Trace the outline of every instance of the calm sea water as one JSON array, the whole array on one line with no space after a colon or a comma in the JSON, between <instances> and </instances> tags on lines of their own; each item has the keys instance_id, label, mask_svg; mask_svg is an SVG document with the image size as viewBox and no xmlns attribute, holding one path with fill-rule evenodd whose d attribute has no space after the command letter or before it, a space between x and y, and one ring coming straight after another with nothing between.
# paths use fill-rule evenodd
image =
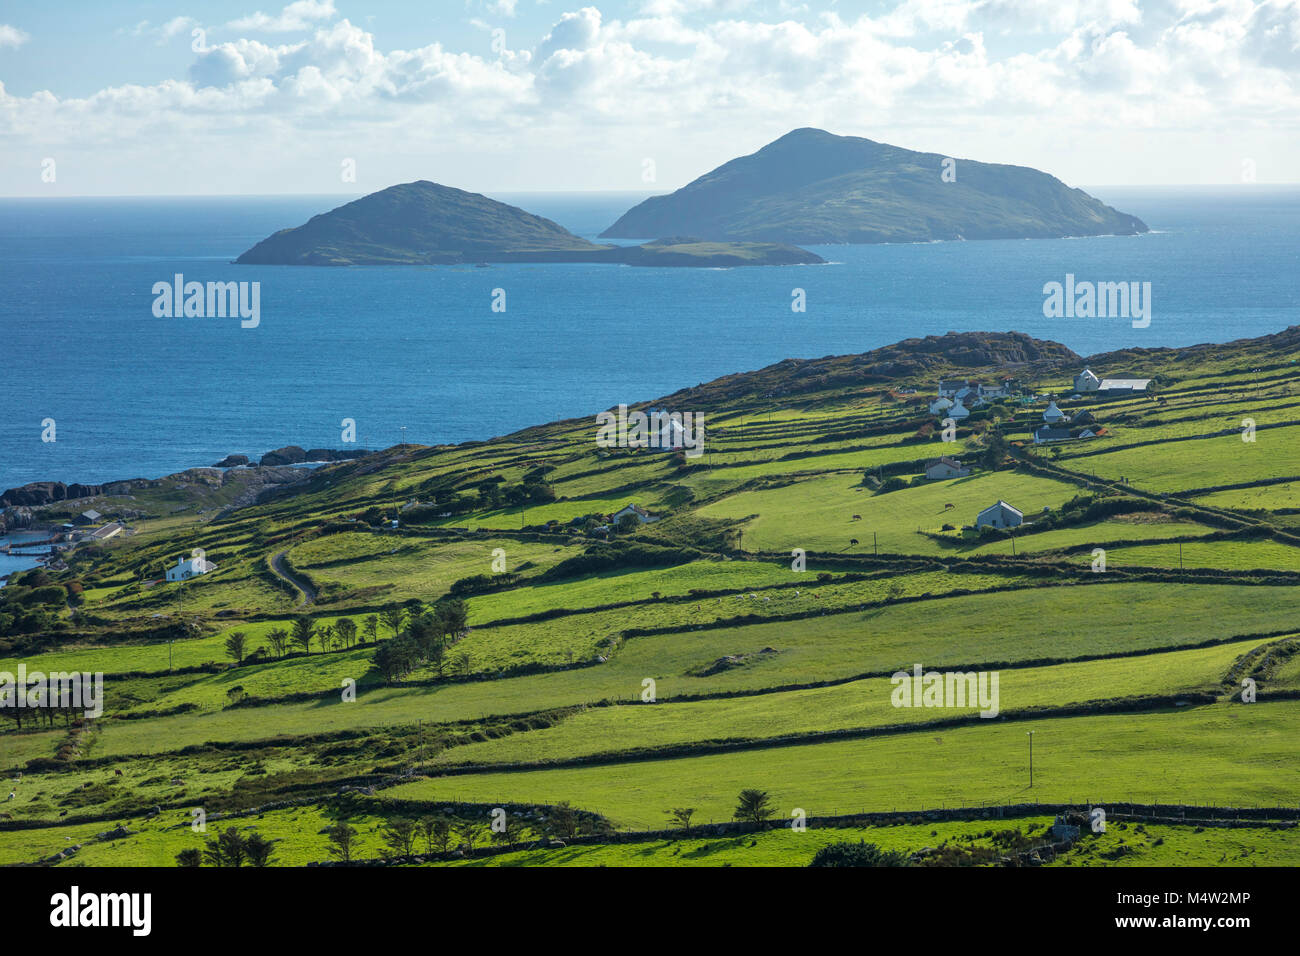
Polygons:
<instances>
[{"instance_id":1,"label":"calm sea water","mask_svg":"<svg viewBox=\"0 0 1300 956\"><path fill-rule=\"evenodd\" d=\"M37 555L41 553L49 554L49 546L28 546L27 551L16 555L0 552L0 586L4 586L8 574L38 566ZM48 532L10 532L8 535L0 534L0 548L10 544L16 547L23 547L31 542L48 538Z\"/></svg>"},{"instance_id":2,"label":"calm sea water","mask_svg":"<svg viewBox=\"0 0 1300 956\"><path fill-rule=\"evenodd\" d=\"M34 480L92 481L161 475L240 452L255 456L277 446L341 447L340 421L354 418L361 447L383 447L405 439L425 443L482 439L557 418L583 415L788 358L860 352L907 337L964 330L1017 330L1064 343L1082 354L1131 346L1176 346L1272 333L1300 319L1300 188L1244 186L1233 189L1096 188L1099 197L1146 220L1155 233L1140 237L816 248L832 265L728 270L643 269L606 265L322 268L233 266L229 261L265 235L340 204L339 197L176 199L0 200L0 490ZM1153 287L1153 321L1141 331L1123 319L1044 319L1042 286L1069 273L1095 281L1148 280ZM179 272L194 281L261 281L261 327L244 330L236 319L154 318L152 285ZM637 195L499 195L591 238L641 197ZM791 313L795 287L806 289L807 313ZM496 288L506 290L506 313L490 309ZM44 419L55 419L56 442L41 441Z\"/></svg>"}]
</instances>

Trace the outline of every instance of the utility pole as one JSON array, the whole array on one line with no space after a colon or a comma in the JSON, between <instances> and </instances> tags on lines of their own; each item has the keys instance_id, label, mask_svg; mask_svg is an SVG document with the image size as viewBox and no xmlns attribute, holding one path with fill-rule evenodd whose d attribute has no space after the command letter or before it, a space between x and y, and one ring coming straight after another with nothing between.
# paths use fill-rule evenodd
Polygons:
<instances>
[{"instance_id":1,"label":"utility pole","mask_svg":"<svg viewBox=\"0 0 1300 956\"><path fill-rule=\"evenodd\" d=\"M1027 732L1029 740L1029 785L1032 790L1033 784L1032 746L1034 732L1032 730Z\"/></svg>"},{"instance_id":2,"label":"utility pole","mask_svg":"<svg viewBox=\"0 0 1300 956\"><path fill-rule=\"evenodd\" d=\"M878 556L877 539L877 532L873 531L873 555Z\"/></svg>"},{"instance_id":3,"label":"utility pole","mask_svg":"<svg viewBox=\"0 0 1300 956\"><path fill-rule=\"evenodd\" d=\"M1178 544L1179 552L1179 558L1180 572L1184 571L1183 570L1182 542L1180 540Z\"/></svg>"}]
</instances>

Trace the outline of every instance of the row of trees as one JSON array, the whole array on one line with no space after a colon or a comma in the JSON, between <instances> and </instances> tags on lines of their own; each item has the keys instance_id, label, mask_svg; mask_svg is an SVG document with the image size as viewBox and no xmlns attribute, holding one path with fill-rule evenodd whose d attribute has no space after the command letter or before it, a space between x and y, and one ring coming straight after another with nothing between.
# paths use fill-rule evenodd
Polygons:
<instances>
[{"instance_id":1,"label":"row of trees","mask_svg":"<svg viewBox=\"0 0 1300 956\"><path fill-rule=\"evenodd\" d=\"M394 639L380 645L374 653L372 661L387 683L398 679L425 665L432 666L442 677L449 666L456 665L463 672L468 670L468 655L460 655L457 661L448 660L448 651L467 631L467 605L460 598L447 598L428 608L418 604L407 607L402 627L394 632Z\"/></svg>"},{"instance_id":2,"label":"row of trees","mask_svg":"<svg viewBox=\"0 0 1300 956\"><path fill-rule=\"evenodd\" d=\"M317 621L305 614L295 618L290 629L274 628L265 635L271 651L280 658L293 649L310 654L314 646L322 653L331 649L347 649L362 640L376 644L385 628L393 639L410 634L412 630L421 633L426 626L424 622L430 617L444 633L459 635L465 628L467 611L463 601L456 599L439 602L431 611L418 601L408 602L407 607L395 607L365 617L359 626L351 617L341 617L331 624ZM225 637L226 656L241 664L250 654L248 635L238 630Z\"/></svg>"},{"instance_id":3,"label":"row of trees","mask_svg":"<svg viewBox=\"0 0 1300 956\"><path fill-rule=\"evenodd\" d=\"M184 850L176 855L177 865L184 867L199 867L203 865L218 867L239 867L245 865L256 867L264 867L274 863L274 845L278 840L267 840L254 830L245 836L233 825L212 839L207 840L203 849L192 848Z\"/></svg>"},{"instance_id":4,"label":"row of trees","mask_svg":"<svg viewBox=\"0 0 1300 956\"><path fill-rule=\"evenodd\" d=\"M427 854L450 852L460 848L470 855L475 845L485 838L499 844L518 843L534 835L557 840L572 839L583 833L597 831L584 817L565 800L553 806L543 823L533 829L525 825L518 814L503 814L495 826L444 816L432 816L415 819L398 817L388 820L380 832L383 843L379 852L386 859L408 858L423 850ZM325 831L330 843L330 856L344 863L355 861L363 851L359 844L357 830L342 820Z\"/></svg>"}]
</instances>

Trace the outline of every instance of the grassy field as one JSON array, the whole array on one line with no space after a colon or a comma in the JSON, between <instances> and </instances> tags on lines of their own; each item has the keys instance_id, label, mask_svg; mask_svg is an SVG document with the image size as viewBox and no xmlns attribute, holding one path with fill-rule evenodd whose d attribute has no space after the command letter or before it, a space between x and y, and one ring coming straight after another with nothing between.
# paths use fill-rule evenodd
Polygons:
<instances>
[{"instance_id":1,"label":"grassy field","mask_svg":"<svg viewBox=\"0 0 1300 956\"><path fill-rule=\"evenodd\" d=\"M450 776L400 785L388 792L394 799L451 800L497 805L503 802L579 800L598 807L620 827L654 827L672 806L694 806L702 822L729 820L737 792L748 787L767 790L783 817L800 808L814 816L946 806L971 806L1032 800L1104 804L1105 798L1153 803L1198 801L1275 806L1289 805L1300 782L1300 745L1291 729L1300 715L1300 702L1287 701L1254 705L1224 704L1159 713L1002 723L868 739L594 767ZM1034 788L1029 792L1026 731L1035 730Z\"/></svg>"},{"instance_id":2,"label":"grassy field","mask_svg":"<svg viewBox=\"0 0 1300 956\"><path fill-rule=\"evenodd\" d=\"M68 569L17 575L0 593L0 669L104 673L104 716L19 731L0 724L0 766L15 797L0 805L0 819L42 826L0 832L0 863L30 862L82 844L61 866L165 866L212 836L190 830L188 807L218 814L275 806L230 821L275 840L280 865L327 860L327 825L346 819L358 830L358 855L379 856L395 820L443 815L483 846L489 810L509 804L531 838L554 835L567 800L591 842L426 863L463 866L801 866L830 842L862 839L909 852L942 846L949 862L982 860L1042 836L1049 819L917 821L935 807L1085 801L1293 806L1300 778L1297 744L1300 607L1300 482L1258 483L1300 474L1300 366L1284 340L1134 356L1132 372L1156 377L1156 395L1074 400L1061 364L1031 362L1014 373L1032 388L969 419L951 444L926 429L935 377L1001 378L1006 369L872 363L837 358L727 377L661 401L710 416L704 456L595 447L592 420L577 418L466 446L403 446L316 469L289 492L237 509L220 485L166 481L132 499L86 499L75 508L130 509L131 534L67 554ZM1180 827L1134 821L1082 840L1052 866L1300 863L1296 830ZM730 820L744 788L767 790L779 818L897 810L901 824L613 842L602 829L663 829L671 807L694 807L694 823ZM915 667L997 673L997 718L981 718L974 706L895 707L890 674ZM376 644L274 653L269 634L309 623L323 630L380 617ZM1108 436L1046 449L1025 442L1049 395ZM183 585L146 584L193 547L204 548L219 570ZM1013 537L976 532L977 513L1003 499L1028 519ZM972 475L930 482L906 464L942 454L960 456ZM613 515L635 502L656 520L618 523ZM1266 426L1251 444L1236 431L1246 416ZM1240 702L1241 679L1256 681L1258 703ZM1091 573L1094 548L1106 550L1106 574ZM1028 784L1028 732L1034 732L1034 783ZM243 661L227 642L244 634ZM99 840L120 823L132 834Z\"/></svg>"},{"instance_id":3,"label":"grassy field","mask_svg":"<svg viewBox=\"0 0 1300 956\"><path fill-rule=\"evenodd\" d=\"M873 495L853 475L814 478L781 488L739 493L699 509L700 516L714 518L745 519L743 545L747 550L786 551L796 548L837 553L872 553L873 541L880 552L916 554L942 554L941 546L916 531L939 531L945 523L973 524L979 511L1004 499L1030 516L1046 507L1056 508L1078 492L1074 486L1032 475L974 475Z\"/></svg>"}]
</instances>

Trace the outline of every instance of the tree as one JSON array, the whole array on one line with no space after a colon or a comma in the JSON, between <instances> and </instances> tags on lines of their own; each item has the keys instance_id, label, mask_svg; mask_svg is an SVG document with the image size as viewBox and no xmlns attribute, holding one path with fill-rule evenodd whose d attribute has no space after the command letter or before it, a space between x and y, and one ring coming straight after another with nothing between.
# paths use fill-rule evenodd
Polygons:
<instances>
[{"instance_id":1,"label":"tree","mask_svg":"<svg viewBox=\"0 0 1300 956\"><path fill-rule=\"evenodd\" d=\"M433 853L436 847L440 852L447 852L452 838L452 827L450 821L441 817L426 817L419 820L418 829L425 841L426 852Z\"/></svg>"},{"instance_id":2,"label":"tree","mask_svg":"<svg viewBox=\"0 0 1300 956\"><path fill-rule=\"evenodd\" d=\"M467 628L468 608L465 601L460 598L449 598L437 603L434 608L434 615L442 633L451 637L453 641L459 638Z\"/></svg>"},{"instance_id":3,"label":"tree","mask_svg":"<svg viewBox=\"0 0 1300 956\"><path fill-rule=\"evenodd\" d=\"M273 847L277 840L267 840L254 830L245 840L245 849L249 865L255 867L267 867L273 860Z\"/></svg>"},{"instance_id":4,"label":"tree","mask_svg":"<svg viewBox=\"0 0 1300 956\"><path fill-rule=\"evenodd\" d=\"M225 650L227 655L237 663L242 663L246 648L246 634L242 632L232 632L225 640Z\"/></svg>"},{"instance_id":5,"label":"tree","mask_svg":"<svg viewBox=\"0 0 1300 956\"><path fill-rule=\"evenodd\" d=\"M387 858L402 858L412 856L415 848L416 832L416 824L411 820L403 818L396 818L388 823L382 832L385 842L385 846L380 852Z\"/></svg>"},{"instance_id":6,"label":"tree","mask_svg":"<svg viewBox=\"0 0 1300 956\"><path fill-rule=\"evenodd\" d=\"M218 867L240 867L247 858L248 854L246 842L237 829L233 826L218 834L215 840L207 840L203 854L204 861L210 865Z\"/></svg>"},{"instance_id":7,"label":"tree","mask_svg":"<svg viewBox=\"0 0 1300 956\"><path fill-rule=\"evenodd\" d=\"M434 823L431 839L431 843L443 853L449 852L454 835L454 831L451 820L444 818L437 818Z\"/></svg>"},{"instance_id":8,"label":"tree","mask_svg":"<svg viewBox=\"0 0 1300 956\"><path fill-rule=\"evenodd\" d=\"M338 638L333 626L329 624L321 624L317 630L317 635L318 643L322 652L329 650L331 646L337 646L338 642Z\"/></svg>"},{"instance_id":9,"label":"tree","mask_svg":"<svg viewBox=\"0 0 1300 956\"><path fill-rule=\"evenodd\" d=\"M386 682L390 683L395 679L404 676L416 666L416 657L413 643L405 637L401 639L388 641L378 646L372 656L372 662L380 672Z\"/></svg>"},{"instance_id":10,"label":"tree","mask_svg":"<svg viewBox=\"0 0 1300 956\"><path fill-rule=\"evenodd\" d=\"M340 619L334 624L335 632L342 640L345 647L351 647L352 643L356 640L357 632L357 624L350 618L345 617Z\"/></svg>"},{"instance_id":11,"label":"tree","mask_svg":"<svg viewBox=\"0 0 1300 956\"><path fill-rule=\"evenodd\" d=\"M456 827L456 832L466 850L466 856L472 855L474 845L477 839L479 834L477 826L471 823L463 823Z\"/></svg>"},{"instance_id":12,"label":"tree","mask_svg":"<svg viewBox=\"0 0 1300 956\"><path fill-rule=\"evenodd\" d=\"M544 831L550 836L565 839L570 839L576 836L578 831L578 817L568 801L561 801L553 807L544 824Z\"/></svg>"},{"instance_id":13,"label":"tree","mask_svg":"<svg viewBox=\"0 0 1300 956\"><path fill-rule=\"evenodd\" d=\"M372 614L366 617L364 621L363 628L367 638L370 643L375 643L377 640L379 624L379 620L377 616Z\"/></svg>"},{"instance_id":14,"label":"tree","mask_svg":"<svg viewBox=\"0 0 1300 956\"><path fill-rule=\"evenodd\" d=\"M909 855L900 851L885 851L875 844L859 841L858 843L840 842L825 846L818 850L809 865L811 867L900 867L909 865Z\"/></svg>"},{"instance_id":15,"label":"tree","mask_svg":"<svg viewBox=\"0 0 1300 956\"><path fill-rule=\"evenodd\" d=\"M620 517L615 527L616 532L621 535L625 535L633 533L639 528L641 523L638 517L634 514L627 514Z\"/></svg>"},{"instance_id":16,"label":"tree","mask_svg":"<svg viewBox=\"0 0 1300 956\"><path fill-rule=\"evenodd\" d=\"M202 851L196 848L192 848L181 851L175 857L177 865L181 867L191 868L200 867L203 861L203 855Z\"/></svg>"},{"instance_id":17,"label":"tree","mask_svg":"<svg viewBox=\"0 0 1300 956\"><path fill-rule=\"evenodd\" d=\"M472 662L469 653L460 653L452 662L457 672L464 677L468 677L472 670Z\"/></svg>"},{"instance_id":18,"label":"tree","mask_svg":"<svg viewBox=\"0 0 1300 956\"><path fill-rule=\"evenodd\" d=\"M315 628L310 618L304 615L300 615L294 620L291 641L293 645L301 648L309 654L311 644L315 636Z\"/></svg>"},{"instance_id":19,"label":"tree","mask_svg":"<svg viewBox=\"0 0 1300 956\"><path fill-rule=\"evenodd\" d=\"M283 657L289 645L290 637L289 632L282 628L274 628L267 635L267 640L278 657Z\"/></svg>"},{"instance_id":20,"label":"tree","mask_svg":"<svg viewBox=\"0 0 1300 956\"><path fill-rule=\"evenodd\" d=\"M444 676L447 663L447 639L445 635L441 635L430 645L426 659L435 669L439 676Z\"/></svg>"},{"instance_id":21,"label":"tree","mask_svg":"<svg viewBox=\"0 0 1300 956\"><path fill-rule=\"evenodd\" d=\"M335 856L345 863L351 862L355 846L356 829L341 821L326 830L326 832L331 844L328 849L331 856Z\"/></svg>"},{"instance_id":22,"label":"tree","mask_svg":"<svg viewBox=\"0 0 1300 956\"><path fill-rule=\"evenodd\" d=\"M771 806L769 795L766 791L754 789L745 789L740 792L734 818L739 821L759 824L773 815L775 808Z\"/></svg>"},{"instance_id":23,"label":"tree","mask_svg":"<svg viewBox=\"0 0 1300 956\"><path fill-rule=\"evenodd\" d=\"M380 619L383 624L390 629L394 638L401 631L405 617L403 609L399 607L386 610L381 613Z\"/></svg>"},{"instance_id":24,"label":"tree","mask_svg":"<svg viewBox=\"0 0 1300 956\"><path fill-rule=\"evenodd\" d=\"M690 831L690 821L695 811L694 808L677 807L666 811L672 823L688 832Z\"/></svg>"}]
</instances>

